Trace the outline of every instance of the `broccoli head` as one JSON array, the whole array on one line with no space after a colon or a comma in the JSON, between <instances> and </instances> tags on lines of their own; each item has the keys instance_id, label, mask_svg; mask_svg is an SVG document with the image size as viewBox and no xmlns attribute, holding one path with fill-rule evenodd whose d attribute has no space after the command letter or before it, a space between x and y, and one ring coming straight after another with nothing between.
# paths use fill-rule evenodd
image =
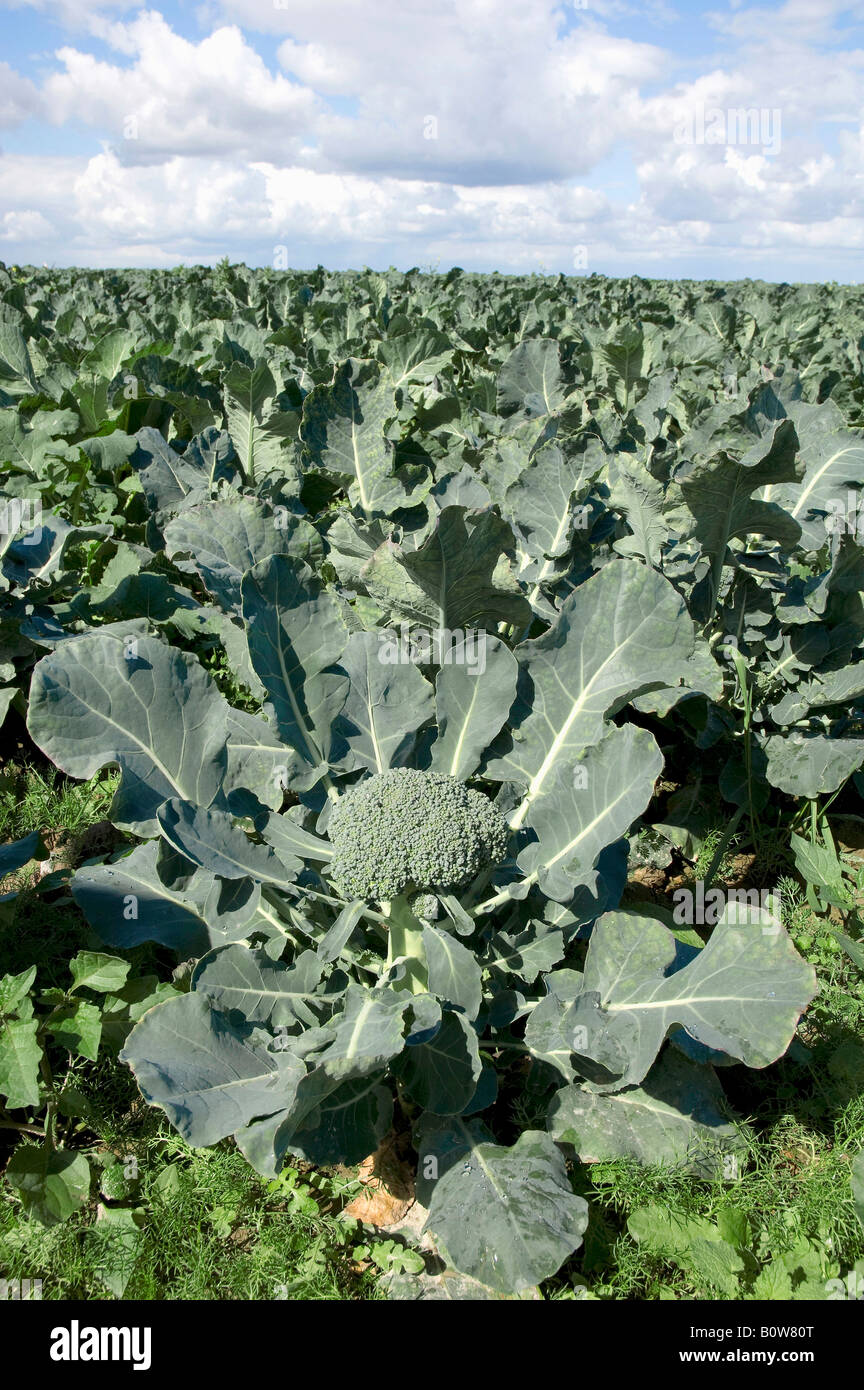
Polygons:
<instances>
[{"instance_id":1,"label":"broccoli head","mask_svg":"<svg viewBox=\"0 0 864 1390\"><path fill-rule=\"evenodd\" d=\"M498 863L506 857L509 834L507 823L487 797L452 776L401 768L368 777L342 796L333 810L327 831L335 851L331 873L340 892L347 897L387 901L408 892L446 891L471 881L487 865Z\"/></svg>"}]
</instances>

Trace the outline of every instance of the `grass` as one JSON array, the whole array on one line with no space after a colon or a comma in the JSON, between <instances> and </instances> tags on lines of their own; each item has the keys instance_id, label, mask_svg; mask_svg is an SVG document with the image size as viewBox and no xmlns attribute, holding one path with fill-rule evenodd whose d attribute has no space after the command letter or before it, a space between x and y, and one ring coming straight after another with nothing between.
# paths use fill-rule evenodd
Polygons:
<instances>
[{"instance_id":1,"label":"grass","mask_svg":"<svg viewBox=\"0 0 864 1390\"><path fill-rule=\"evenodd\" d=\"M549 1289L553 1297L563 1297L582 1284L596 1296L605 1299L717 1298L717 1290L699 1269L658 1254L637 1242L627 1230L627 1218L640 1208L656 1205L683 1223L696 1217L713 1221L730 1212L748 1220L747 1250L751 1275L780 1257L811 1247L813 1262L824 1268L826 1278L847 1271L864 1258L864 1232L854 1212L850 1188L850 1159L864 1144L864 1096L857 1095L837 1112L831 1135L787 1110L772 1124L755 1131L738 1177L732 1180L700 1181L682 1172L623 1161L591 1165L580 1189L592 1210L584 1257L569 1270L570 1278ZM747 1296L747 1279L741 1279L737 1297Z\"/></svg>"},{"instance_id":2,"label":"grass","mask_svg":"<svg viewBox=\"0 0 864 1390\"><path fill-rule=\"evenodd\" d=\"M114 772L104 772L87 782L74 783L56 769L11 765L0 777L0 842L17 840L38 829L51 853L51 863L37 862L2 881L2 892L19 892L13 919L0 918L0 974L17 973L34 964L38 967L37 984L43 988L67 984L68 962L78 949L104 949L68 895L47 895L35 890L46 870L58 870L119 846L123 838L105 822L119 778ZM124 954L136 965L153 956L149 951Z\"/></svg>"},{"instance_id":3,"label":"grass","mask_svg":"<svg viewBox=\"0 0 864 1390\"><path fill-rule=\"evenodd\" d=\"M125 1166L140 1175L132 1185L130 1222L113 1229L103 1201L62 1225L47 1228L19 1216L16 1202L7 1195L0 1206L0 1268L6 1278L41 1278L43 1299L223 1300L339 1300L376 1298L376 1269L360 1267L352 1252L359 1238L354 1224L338 1219L338 1205L347 1182L303 1178L295 1169L271 1184L254 1173L238 1151L225 1143L211 1150L192 1150L162 1125L156 1134L125 1139L116 1150Z\"/></svg>"},{"instance_id":4,"label":"grass","mask_svg":"<svg viewBox=\"0 0 864 1390\"><path fill-rule=\"evenodd\" d=\"M105 819L120 777L116 772L102 772L88 782L72 782L55 768L11 764L0 776L0 841L16 840L35 830L73 835Z\"/></svg>"}]
</instances>

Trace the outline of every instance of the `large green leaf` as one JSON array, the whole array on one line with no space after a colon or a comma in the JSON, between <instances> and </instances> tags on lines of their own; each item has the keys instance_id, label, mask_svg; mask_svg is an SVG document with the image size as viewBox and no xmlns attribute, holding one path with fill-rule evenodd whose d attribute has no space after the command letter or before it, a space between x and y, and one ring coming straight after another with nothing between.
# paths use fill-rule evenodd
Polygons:
<instances>
[{"instance_id":1,"label":"large green leaf","mask_svg":"<svg viewBox=\"0 0 864 1390\"><path fill-rule=\"evenodd\" d=\"M85 1000L78 1000L62 1006L53 1012L49 1021L48 1030L57 1045L67 1052L96 1062L102 1031L102 1018L100 1008Z\"/></svg>"},{"instance_id":2,"label":"large green leaf","mask_svg":"<svg viewBox=\"0 0 864 1390\"><path fill-rule=\"evenodd\" d=\"M7 1014L17 1012L19 1007L28 994L34 982L38 968L34 965L17 974L8 974L0 977L0 1014Z\"/></svg>"},{"instance_id":3,"label":"large green leaf","mask_svg":"<svg viewBox=\"0 0 864 1390\"><path fill-rule=\"evenodd\" d=\"M848 706L859 702L864 695L864 662L857 663L813 676L810 680L802 682L771 708L771 717L779 724L786 725L805 718L810 710L825 708L835 705Z\"/></svg>"},{"instance_id":4,"label":"large green leaf","mask_svg":"<svg viewBox=\"0 0 864 1390\"><path fill-rule=\"evenodd\" d=\"M555 412L564 401L564 392L562 388L558 342L552 339L532 338L515 346L502 365L498 378L497 402L499 411L506 416L517 411L522 418L535 418Z\"/></svg>"},{"instance_id":5,"label":"large green leaf","mask_svg":"<svg viewBox=\"0 0 864 1390\"><path fill-rule=\"evenodd\" d=\"M352 983L345 993L343 1008L319 1034L315 1065L331 1078L340 1081L378 1073L384 1065L401 1052L404 1044L403 1031L403 1017L411 996L380 986L374 991Z\"/></svg>"},{"instance_id":6,"label":"large green leaf","mask_svg":"<svg viewBox=\"0 0 864 1390\"><path fill-rule=\"evenodd\" d=\"M662 484L652 476L644 464L635 459L626 462L620 457L617 461L616 480L611 490L610 506L621 514L630 529L630 534L614 542L614 549L622 556L639 558L654 566L659 565L661 550L670 535L670 527L663 514L664 492Z\"/></svg>"},{"instance_id":7,"label":"large green leaf","mask_svg":"<svg viewBox=\"0 0 864 1390\"><path fill-rule=\"evenodd\" d=\"M133 1029L120 1056L131 1066L145 1100L163 1108L174 1126L194 1146L210 1145L248 1124L255 1117L281 1108L292 1098L305 1068L289 1050L269 1050L262 1035L249 1038L213 1007L204 995L190 992L150 1009Z\"/></svg>"},{"instance_id":8,"label":"large green leaf","mask_svg":"<svg viewBox=\"0 0 864 1390\"><path fill-rule=\"evenodd\" d=\"M386 435L387 424L398 412L394 387L390 377L377 363L351 358L336 368L332 385L315 387L304 400L302 432L311 466L341 475L347 482L349 499L369 518L378 515L388 516L398 508L413 505L433 480L418 484L418 475L407 476L394 469L394 444Z\"/></svg>"},{"instance_id":9,"label":"large green leaf","mask_svg":"<svg viewBox=\"0 0 864 1390\"><path fill-rule=\"evenodd\" d=\"M136 470L150 510L159 522L181 508L188 497L193 498L205 489L210 479L194 461L190 461L170 448L160 431L150 426L140 429L135 437L135 449L131 457L131 463Z\"/></svg>"},{"instance_id":10,"label":"large green leaf","mask_svg":"<svg viewBox=\"0 0 864 1390\"><path fill-rule=\"evenodd\" d=\"M113 863L77 869L70 884L73 897L103 942L119 949L128 949L146 941L154 941L178 952L183 957L203 955L212 948L267 924L255 918L261 889L250 882L238 884L242 893L231 897L232 914L226 913L226 885L202 870L193 874L193 866L188 863L189 876L180 886L164 879L159 873L159 843L150 841Z\"/></svg>"},{"instance_id":11,"label":"large green leaf","mask_svg":"<svg viewBox=\"0 0 864 1390\"><path fill-rule=\"evenodd\" d=\"M274 962L262 951L235 944L211 953L197 966L192 983L193 989L211 1000L214 1007L224 1013L236 1010L249 1023L268 1024L278 1031L318 1025L325 1000L320 991L324 963L314 951L303 951L290 967L278 961Z\"/></svg>"},{"instance_id":12,"label":"large green leaf","mask_svg":"<svg viewBox=\"0 0 864 1390\"><path fill-rule=\"evenodd\" d=\"M515 1292L551 1276L580 1244L588 1220L587 1203L571 1191L562 1154L548 1135L527 1130L510 1149L493 1143L477 1143L468 1127L463 1125L464 1153L434 1184L426 1227L442 1244L454 1267L498 1291Z\"/></svg>"},{"instance_id":13,"label":"large green leaf","mask_svg":"<svg viewBox=\"0 0 864 1390\"><path fill-rule=\"evenodd\" d=\"M7 393L18 395L38 394L39 389L34 374L28 347L21 328L22 316L9 306L3 303L0 307L0 384Z\"/></svg>"},{"instance_id":14,"label":"large green leaf","mask_svg":"<svg viewBox=\"0 0 864 1390\"><path fill-rule=\"evenodd\" d=\"M454 348L448 336L444 334L429 320L419 320L411 331L388 336L378 344L378 355L388 369L392 386L398 390L408 384L429 382L452 362Z\"/></svg>"},{"instance_id":15,"label":"large green leaf","mask_svg":"<svg viewBox=\"0 0 864 1390\"><path fill-rule=\"evenodd\" d=\"M648 804L664 758L650 732L630 725L620 728L612 727L601 742L588 750L579 764L559 763L544 782L541 794L531 803L523 825L538 837L519 853L517 861L526 878L521 887L535 882L547 896L561 902L569 901L577 884L585 882L602 849L622 837Z\"/></svg>"},{"instance_id":16,"label":"large green leaf","mask_svg":"<svg viewBox=\"0 0 864 1390\"><path fill-rule=\"evenodd\" d=\"M237 361L229 368L223 379L228 430L248 479L253 483L272 477L286 481L295 489L299 474L294 455L294 442L298 437L300 419L299 412L289 407L268 364L263 360L251 365Z\"/></svg>"},{"instance_id":17,"label":"large green leaf","mask_svg":"<svg viewBox=\"0 0 864 1390\"><path fill-rule=\"evenodd\" d=\"M532 922L524 931L495 931L490 942L491 964L497 969L516 976L528 983L533 983L539 974L548 972L560 961L565 952L563 931L544 922Z\"/></svg>"},{"instance_id":18,"label":"large green leaf","mask_svg":"<svg viewBox=\"0 0 864 1390\"><path fill-rule=\"evenodd\" d=\"M594 357L599 374L613 389L618 403L623 407L630 405L637 384L647 377L652 368L658 340L657 330L654 326L624 321L614 324L594 346Z\"/></svg>"},{"instance_id":19,"label":"large green leaf","mask_svg":"<svg viewBox=\"0 0 864 1390\"><path fill-rule=\"evenodd\" d=\"M358 1163L374 1151L392 1124L393 1102L391 1087L382 1085L381 1073L346 1080L337 1080L318 1067L300 1081L293 1105L238 1132L235 1137L238 1146L255 1169L264 1176L274 1176L280 1169L286 1152L318 1164Z\"/></svg>"},{"instance_id":20,"label":"large green leaf","mask_svg":"<svg viewBox=\"0 0 864 1390\"><path fill-rule=\"evenodd\" d=\"M481 1070L481 1062L476 1032L462 1015L446 1011L434 1037L422 1043L407 1046L399 1058L395 1068L411 1099L423 1109L439 1115L459 1114L468 1106L475 1093Z\"/></svg>"},{"instance_id":21,"label":"large green leaf","mask_svg":"<svg viewBox=\"0 0 864 1390\"><path fill-rule=\"evenodd\" d=\"M774 424L770 437L737 460L723 454L719 459L697 463L679 484L684 503L693 520L689 527L680 511L669 513L669 520L691 531L714 566L714 593L719 585L718 573L731 540L754 535L768 537L791 549L800 537L800 525L777 503L754 498L753 493L767 484L795 479L798 473L795 461L799 441L791 421L785 420Z\"/></svg>"},{"instance_id":22,"label":"large green leaf","mask_svg":"<svg viewBox=\"0 0 864 1390\"><path fill-rule=\"evenodd\" d=\"M41 836L37 830L20 839L8 844L0 845L0 881L9 874L15 873L36 858L44 858L46 853Z\"/></svg>"},{"instance_id":23,"label":"large green leaf","mask_svg":"<svg viewBox=\"0 0 864 1390\"><path fill-rule=\"evenodd\" d=\"M518 673L517 663L511 651L499 638L483 633L481 648L472 646L470 637L454 647L452 663L440 667L435 687L437 737L432 748L431 767L434 771L465 780L477 770L482 754L502 728L515 696Z\"/></svg>"},{"instance_id":24,"label":"large green leaf","mask_svg":"<svg viewBox=\"0 0 864 1390\"><path fill-rule=\"evenodd\" d=\"M792 796L814 800L820 795L833 793L855 772L864 765L864 739L832 737L814 732L803 733L796 731L785 735L771 735L764 741L764 751L767 756L765 777L771 785Z\"/></svg>"},{"instance_id":25,"label":"large green leaf","mask_svg":"<svg viewBox=\"0 0 864 1390\"><path fill-rule=\"evenodd\" d=\"M158 818L160 831L167 842L192 863L221 878L234 879L250 878L284 888L293 884L302 865L299 860L282 860L272 847L255 843L234 823L230 814L217 808L207 810L173 797L159 808Z\"/></svg>"},{"instance_id":26,"label":"large green leaf","mask_svg":"<svg viewBox=\"0 0 864 1390\"><path fill-rule=\"evenodd\" d=\"M227 703L196 660L152 637L137 636L125 642L121 634L100 632L66 641L37 664L32 679L28 723L31 738L64 772L81 779L89 778L109 763L118 763L122 777L111 811L114 824L142 835L157 833L156 812L164 800L177 796L198 805L209 806L219 791L226 763L225 751Z\"/></svg>"},{"instance_id":27,"label":"large green leaf","mask_svg":"<svg viewBox=\"0 0 864 1390\"><path fill-rule=\"evenodd\" d=\"M682 600L667 580L637 561L614 560L578 588L564 601L556 624L543 636L515 649L523 671L512 719L514 734L502 737L500 755L490 759L484 773L497 780L514 780L527 788L526 796L511 823L522 826L530 804L544 792L560 765L570 765L603 736L605 720L643 690L668 684L673 673L679 674L693 649L693 626Z\"/></svg>"},{"instance_id":28,"label":"large green leaf","mask_svg":"<svg viewBox=\"0 0 864 1390\"><path fill-rule=\"evenodd\" d=\"M391 632L354 632L347 642L339 662L339 669L348 675L347 697L339 715L339 730L350 750L345 766L351 770L362 768L379 773L407 762L415 744L417 731L432 717L434 692L431 685L408 659L401 660L402 650Z\"/></svg>"},{"instance_id":29,"label":"large green leaf","mask_svg":"<svg viewBox=\"0 0 864 1390\"><path fill-rule=\"evenodd\" d=\"M15 470L38 477L46 476L55 460L62 460L69 464L76 462L79 455L78 447L68 445L64 437L74 434L79 424L75 411L37 411L28 421L24 415L12 409L0 411L0 463L11 466Z\"/></svg>"},{"instance_id":30,"label":"large green leaf","mask_svg":"<svg viewBox=\"0 0 864 1390\"><path fill-rule=\"evenodd\" d=\"M427 975L429 992L464 1012L469 1021L475 1019L479 1013L482 997L481 974L474 952L465 947L452 933L427 925L423 930L423 944L427 966Z\"/></svg>"},{"instance_id":31,"label":"large green leaf","mask_svg":"<svg viewBox=\"0 0 864 1390\"><path fill-rule=\"evenodd\" d=\"M331 751L333 723L345 700L348 687L347 677L330 669L342 655L348 636L337 599L303 563L282 555L271 556L245 574L242 583L243 614L247 625L251 661L270 697L273 721L282 739L298 752L304 768L291 785L305 790L325 775Z\"/></svg>"},{"instance_id":32,"label":"large green leaf","mask_svg":"<svg viewBox=\"0 0 864 1390\"><path fill-rule=\"evenodd\" d=\"M241 614L241 580L245 572L273 554L290 554L318 565L323 558L323 544L316 530L304 518L286 513L284 508L276 511L258 499L246 495L203 502L184 509L165 529L165 550L182 571L198 573L208 589L225 609Z\"/></svg>"},{"instance_id":33,"label":"large green leaf","mask_svg":"<svg viewBox=\"0 0 864 1390\"><path fill-rule=\"evenodd\" d=\"M626 912L606 913L594 927L585 966L582 991L561 1017L560 1032L575 1053L598 1063L615 1089L639 1083L646 1076L670 1030L679 1024L699 1043L761 1069L782 1056L794 1035L797 1021L816 991L815 971L798 955L785 929L764 910L732 904L725 909L705 947L682 969L674 969L680 947L673 933L654 918Z\"/></svg>"},{"instance_id":34,"label":"large green leaf","mask_svg":"<svg viewBox=\"0 0 864 1390\"><path fill-rule=\"evenodd\" d=\"M571 1030L565 1030L564 1024L569 1018L571 1007L580 996L583 988L583 978L580 972L565 968L549 973L543 981L547 994L533 1006L526 1025L525 1042L532 1055L555 1069L568 1081L573 1080L577 1074L572 1064L576 1038Z\"/></svg>"},{"instance_id":35,"label":"large green leaf","mask_svg":"<svg viewBox=\"0 0 864 1390\"><path fill-rule=\"evenodd\" d=\"M226 749L227 765L222 790L231 805L232 794L250 792L262 804L274 810L281 807L286 789L301 768L299 755L281 741L272 725L262 718L240 709L230 708L227 717L228 744Z\"/></svg>"},{"instance_id":36,"label":"large green leaf","mask_svg":"<svg viewBox=\"0 0 864 1390\"><path fill-rule=\"evenodd\" d=\"M815 404L803 401L786 401L786 408L794 424L800 443L801 457L805 465L804 475L798 484L777 480L765 488L761 497L785 508L801 528L801 543L806 549L820 550L829 536L826 518L831 519L835 511L830 504L839 502L844 512L847 504L847 489L864 487L864 438L848 430L839 406L832 399Z\"/></svg>"},{"instance_id":37,"label":"large green leaf","mask_svg":"<svg viewBox=\"0 0 864 1390\"><path fill-rule=\"evenodd\" d=\"M630 1158L646 1164L670 1164L706 1176L722 1171L722 1154L740 1146L738 1131L730 1121L724 1094L713 1068L693 1062L670 1047L660 1056L641 1086L630 1087L613 1094L597 1094L587 1086L571 1085L557 1091L546 1118L550 1133L558 1141L573 1145L580 1163Z\"/></svg>"},{"instance_id":38,"label":"large green leaf","mask_svg":"<svg viewBox=\"0 0 864 1390\"><path fill-rule=\"evenodd\" d=\"M437 632L458 634L467 629L493 629L501 621L522 627L531 619L531 609L514 578L500 562L514 542L509 525L490 511L466 516L465 508L453 506L439 512L435 529L417 551L399 550L389 541L381 545L360 572L369 593L391 614Z\"/></svg>"}]
</instances>

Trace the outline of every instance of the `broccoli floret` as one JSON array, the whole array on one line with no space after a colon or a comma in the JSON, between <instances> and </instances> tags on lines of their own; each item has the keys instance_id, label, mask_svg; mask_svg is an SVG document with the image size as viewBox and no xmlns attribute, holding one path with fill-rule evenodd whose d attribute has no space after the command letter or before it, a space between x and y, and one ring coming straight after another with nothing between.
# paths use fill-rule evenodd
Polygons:
<instances>
[{"instance_id":1,"label":"broccoli floret","mask_svg":"<svg viewBox=\"0 0 864 1390\"><path fill-rule=\"evenodd\" d=\"M506 858L509 834L507 823L486 796L451 776L401 768L369 777L342 796L332 811L328 832L335 851L331 872L337 888L346 897L387 901L409 892L447 891L473 880L482 868Z\"/></svg>"},{"instance_id":2,"label":"broccoli floret","mask_svg":"<svg viewBox=\"0 0 864 1390\"><path fill-rule=\"evenodd\" d=\"M413 914L427 922L434 922L440 919L441 913L439 900L434 893L419 893L410 900L410 907Z\"/></svg>"}]
</instances>

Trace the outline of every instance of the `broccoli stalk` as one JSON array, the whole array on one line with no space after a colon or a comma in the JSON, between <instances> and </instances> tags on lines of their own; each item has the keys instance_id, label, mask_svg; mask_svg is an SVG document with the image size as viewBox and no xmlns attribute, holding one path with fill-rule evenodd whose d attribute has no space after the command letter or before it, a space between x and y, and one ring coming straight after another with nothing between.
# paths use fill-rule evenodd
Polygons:
<instances>
[{"instance_id":1,"label":"broccoli stalk","mask_svg":"<svg viewBox=\"0 0 864 1390\"><path fill-rule=\"evenodd\" d=\"M428 974L426 956L423 941L423 923L413 912L409 897L402 895L394 899L382 903L382 911L388 918L388 949L386 965L388 970L398 959L403 958L406 968L405 977L394 984L394 989L408 989L414 994L426 993L428 989Z\"/></svg>"}]
</instances>

